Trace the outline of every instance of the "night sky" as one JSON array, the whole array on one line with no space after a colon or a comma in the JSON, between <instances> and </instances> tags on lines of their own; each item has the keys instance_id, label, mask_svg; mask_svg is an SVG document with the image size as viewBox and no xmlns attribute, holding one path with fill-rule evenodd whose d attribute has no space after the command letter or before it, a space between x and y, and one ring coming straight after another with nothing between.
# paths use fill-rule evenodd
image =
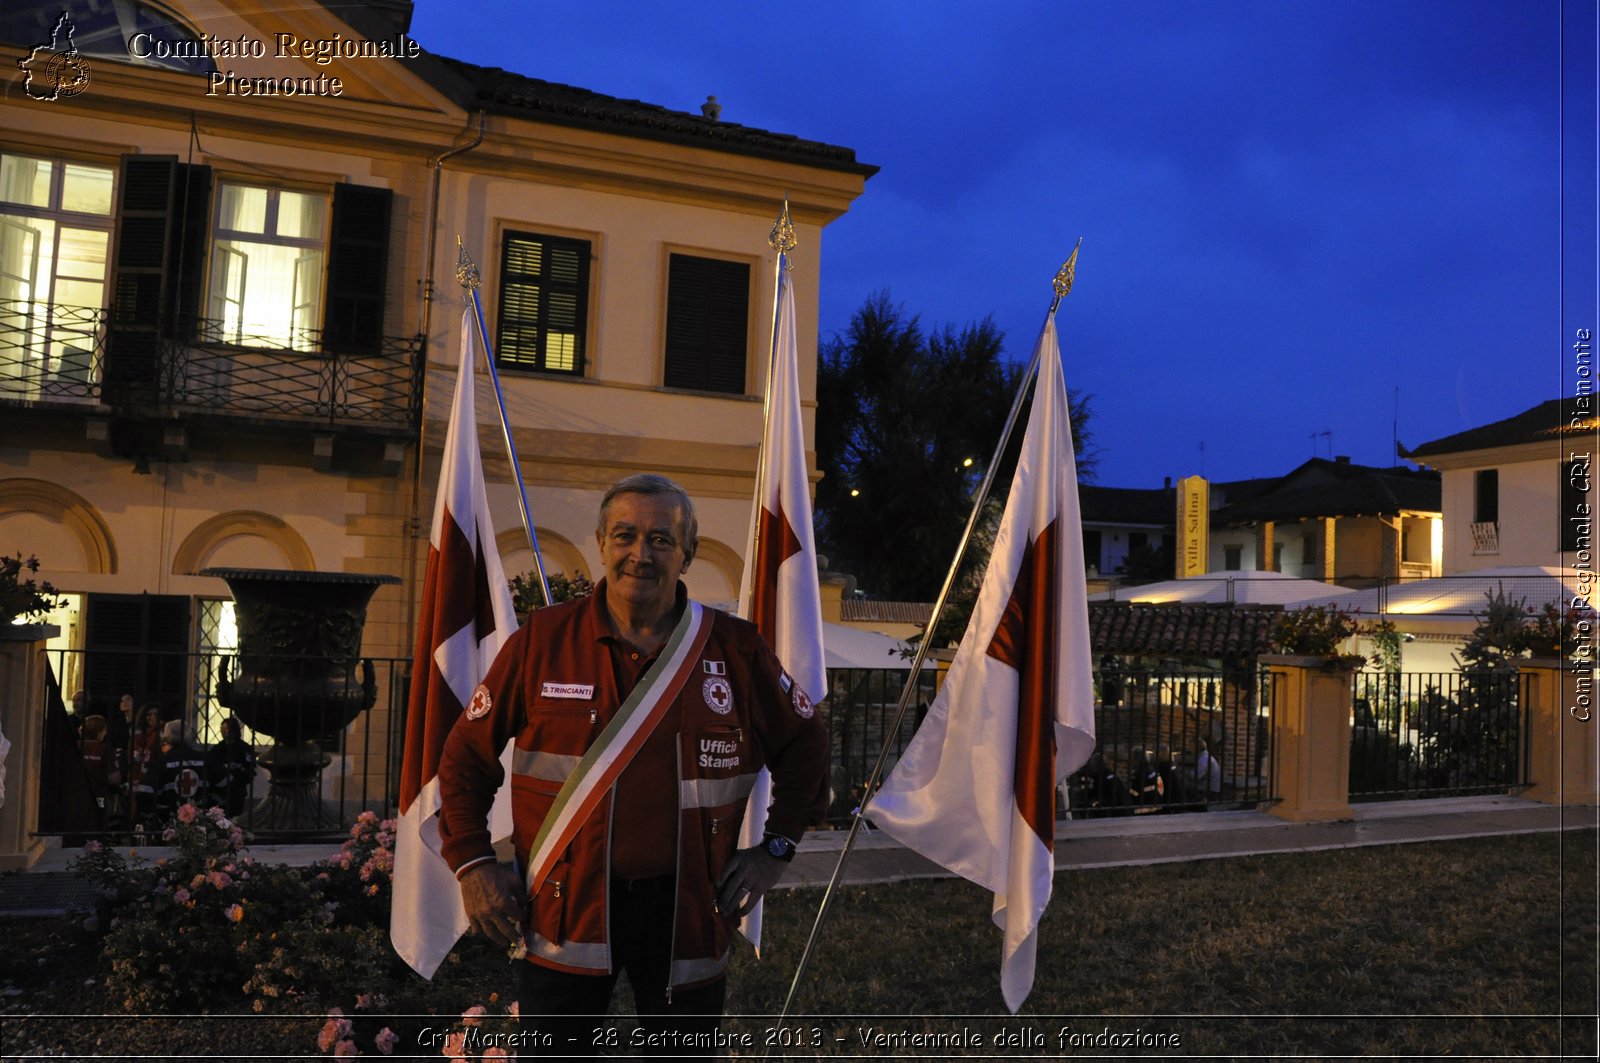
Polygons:
<instances>
[{"instance_id":1,"label":"night sky","mask_svg":"<svg viewBox=\"0 0 1600 1063\"><path fill-rule=\"evenodd\" d=\"M1050 299L1049 279L1082 235L1077 285L1058 317L1069 388L1092 395L1099 484L1142 487L1198 472L1220 480L1284 473L1311 456L1347 455L1360 464L1393 465L1393 438L1410 446L1511 415L1575 389L1574 332L1596 328L1596 0L1207 0L1068 0L942 4L852 0L766 6L726 0L418 3L411 34L425 47L461 59L696 113L709 93L721 100L724 120L848 146L880 170L847 215L823 231L820 328L826 338L878 289L931 327L995 318L1015 359L1028 356Z\"/></svg>"}]
</instances>

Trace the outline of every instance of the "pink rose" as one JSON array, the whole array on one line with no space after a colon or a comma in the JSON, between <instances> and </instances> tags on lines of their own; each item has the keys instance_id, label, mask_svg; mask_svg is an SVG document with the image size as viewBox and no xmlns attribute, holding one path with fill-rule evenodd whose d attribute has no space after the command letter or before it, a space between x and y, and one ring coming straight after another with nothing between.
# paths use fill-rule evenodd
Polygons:
<instances>
[{"instance_id":1,"label":"pink rose","mask_svg":"<svg viewBox=\"0 0 1600 1063\"><path fill-rule=\"evenodd\" d=\"M390 1027L384 1027L374 1038L375 1047L384 1055L392 1054L399 1041L399 1037Z\"/></svg>"},{"instance_id":2,"label":"pink rose","mask_svg":"<svg viewBox=\"0 0 1600 1063\"><path fill-rule=\"evenodd\" d=\"M177 818L180 823L187 824L194 821L198 813L198 811L192 803L186 803L177 809Z\"/></svg>"},{"instance_id":3,"label":"pink rose","mask_svg":"<svg viewBox=\"0 0 1600 1063\"><path fill-rule=\"evenodd\" d=\"M239 903L235 903L226 910L226 914L229 921L236 923L242 921L244 914L243 906Z\"/></svg>"},{"instance_id":4,"label":"pink rose","mask_svg":"<svg viewBox=\"0 0 1600 1063\"><path fill-rule=\"evenodd\" d=\"M191 895L188 889L180 888L174 894L174 900L180 904L184 904L188 902Z\"/></svg>"},{"instance_id":5,"label":"pink rose","mask_svg":"<svg viewBox=\"0 0 1600 1063\"><path fill-rule=\"evenodd\" d=\"M334 1047L333 1055L336 1057L353 1057L359 1054L357 1047L354 1041L349 1039L345 1039L337 1042Z\"/></svg>"},{"instance_id":6,"label":"pink rose","mask_svg":"<svg viewBox=\"0 0 1600 1063\"><path fill-rule=\"evenodd\" d=\"M462 1022L468 1026L475 1026L479 1025L479 1020L487 1014L487 1009L481 1005L476 1005L467 1009L462 1015Z\"/></svg>"}]
</instances>

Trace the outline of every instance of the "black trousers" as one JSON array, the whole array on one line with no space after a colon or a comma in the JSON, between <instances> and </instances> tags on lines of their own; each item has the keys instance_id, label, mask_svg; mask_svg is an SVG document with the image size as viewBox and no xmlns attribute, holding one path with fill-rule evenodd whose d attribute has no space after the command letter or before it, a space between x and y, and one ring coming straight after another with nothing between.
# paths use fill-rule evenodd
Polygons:
<instances>
[{"instance_id":1,"label":"black trousers","mask_svg":"<svg viewBox=\"0 0 1600 1063\"><path fill-rule=\"evenodd\" d=\"M712 1035L720 1029L726 991L725 979L698 988L673 990L668 1001L674 904L673 879L668 877L631 883L613 881L611 890L610 925L614 972L609 975L581 975L553 970L530 962L520 963L518 997L524 1032L532 1036L523 1055L533 1058L590 1057L601 1055L663 1055L678 1058L716 1058L718 1052L684 1047L683 1036ZM642 1044L635 1049L635 1041L606 1016L620 974L625 972L634 995Z\"/></svg>"}]
</instances>

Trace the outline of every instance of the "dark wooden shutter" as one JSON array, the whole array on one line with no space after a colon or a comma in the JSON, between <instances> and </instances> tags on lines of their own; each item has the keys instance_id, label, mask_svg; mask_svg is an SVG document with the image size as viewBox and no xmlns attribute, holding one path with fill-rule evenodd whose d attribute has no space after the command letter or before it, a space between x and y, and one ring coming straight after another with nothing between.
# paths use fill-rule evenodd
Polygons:
<instances>
[{"instance_id":1,"label":"dark wooden shutter","mask_svg":"<svg viewBox=\"0 0 1600 1063\"><path fill-rule=\"evenodd\" d=\"M586 241L510 232L505 235L501 260L499 311L496 352L497 363L505 367L582 375L585 357L590 243Z\"/></svg>"},{"instance_id":2,"label":"dark wooden shutter","mask_svg":"<svg viewBox=\"0 0 1600 1063\"><path fill-rule=\"evenodd\" d=\"M324 339L327 349L356 354L381 353L384 322L388 255L393 194L389 189L346 184L334 186L328 271L328 292Z\"/></svg>"},{"instance_id":3,"label":"dark wooden shutter","mask_svg":"<svg viewBox=\"0 0 1600 1063\"><path fill-rule=\"evenodd\" d=\"M197 319L209 228L210 172L208 167L184 165L171 156L123 156L121 171L113 293L104 372L105 398L116 405L142 405L154 402L164 341L187 337Z\"/></svg>"},{"instance_id":4,"label":"dark wooden shutter","mask_svg":"<svg viewBox=\"0 0 1600 1063\"><path fill-rule=\"evenodd\" d=\"M133 693L137 706L151 701L161 706L163 720L181 716L187 703L189 628L189 599L178 596L89 594L85 620L85 689L94 703L114 710L122 693Z\"/></svg>"},{"instance_id":5,"label":"dark wooden shutter","mask_svg":"<svg viewBox=\"0 0 1600 1063\"><path fill-rule=\"evenodd\" d=\"M748 339L749 266L742 263L672 254L669 267L664 386L743 395Z\"/></svg>"}]
</instances>

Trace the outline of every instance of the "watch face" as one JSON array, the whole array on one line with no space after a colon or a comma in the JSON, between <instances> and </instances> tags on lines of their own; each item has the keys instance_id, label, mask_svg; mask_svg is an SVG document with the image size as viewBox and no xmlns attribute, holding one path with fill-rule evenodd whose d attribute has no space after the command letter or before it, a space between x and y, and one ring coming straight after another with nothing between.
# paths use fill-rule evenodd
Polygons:
<instances>
[{"instance_id":1,"label":"watch face","mask_svg":"<svg viewBox=\"0 0 1600 1063\"><path fill-rule=\"evenodd\" d=\"M765 844L766 849L771 856L780 859L785 859L792 853L793 847L786 839L779 837L769 837Z\"/></svg>"}]
</instances>

